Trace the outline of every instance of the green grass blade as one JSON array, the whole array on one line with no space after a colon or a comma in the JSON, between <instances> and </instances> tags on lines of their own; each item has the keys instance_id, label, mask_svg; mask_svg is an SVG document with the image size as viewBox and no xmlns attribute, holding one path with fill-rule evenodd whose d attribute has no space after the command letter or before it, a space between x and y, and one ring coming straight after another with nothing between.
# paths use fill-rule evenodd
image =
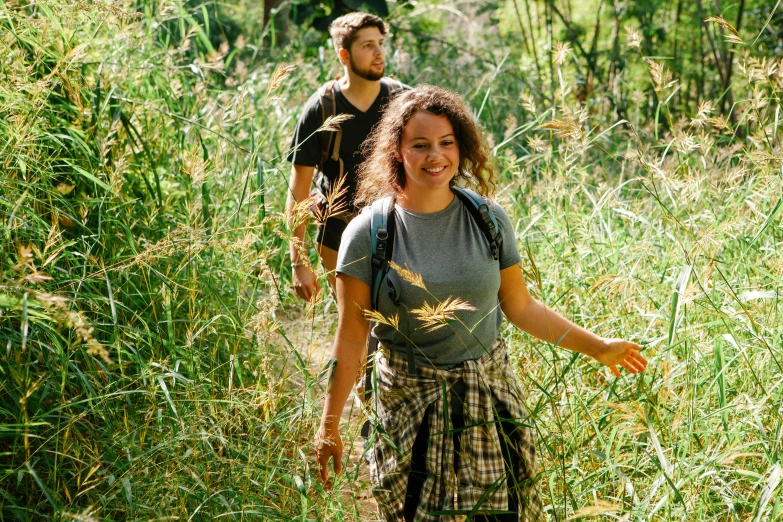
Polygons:
<instances>
[{"instance_id":1,"label":"green grass blade","mask_svg":"<svg viewBox=\"0 0 783 522\"><path fill-rule=\"evenodd\" d=\"M778 199L776 204L770 213L767 217L762 225L750 242L751 245L756 242L756 241L769 226L775 218L783 206L783 197Z\"/></svg>"},{"instance_id":2,"label":"green grass blade","mask_svg":"<svg viewBox=\"0 0 783 522\"><path fill-rule=\"evenodd\" d=\"M679 320L679 313L681 306L681 299L684 295L692 270L691 265L685 265L681 270L676 286L673 292L669 322L668 337L667 345L671 346L675 330Z\"/></svg>"},{"instance_id":3,"label":"green grass blade","mask_svg":"<svg viewBox=\"0 0 783 522\"><path fill-rule=\"evenodd\" d=\"M80 175L104 189L108 192L113 192L111 187L107 184L92 174L70 161L65 161L76 173Z\"/></svg>"},{"instance_id":4,"label":"green grass blade","mask_svg":"<svg viewBox=\"0 0 783 522\"><path fill-rule=\"evenodd\" d=\"M762 491L758 501L755 515L752 522L761 522L763 519L764 513L768 504L781 481L781 477L783 476L783 470L779 461L773 465L768 478L762 489Z\"/></svg>"},{"instance_id":5,"label":"green grass blade","mask_svg":"<svg viewBox=\"0 0 783 522\"><path fill-rule=\"evenodd\" d=\"M56 513L60 511L60 506L46 487L43 482L30 464L29 462L25 462L25 467L27 468L28 472L38 486L41 491Z\"/></svg>"}]
</instances>

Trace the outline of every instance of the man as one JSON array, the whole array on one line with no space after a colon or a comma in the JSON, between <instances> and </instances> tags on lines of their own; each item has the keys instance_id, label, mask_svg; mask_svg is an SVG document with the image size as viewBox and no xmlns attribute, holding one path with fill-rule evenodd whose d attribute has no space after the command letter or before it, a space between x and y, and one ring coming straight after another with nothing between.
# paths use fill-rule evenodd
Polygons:
<instances>
[{"instance_id":1,"label":"man","mask_svg":"<svg viewBox=\"0 0 783 522\"><path fill-rule=\"evenodd\" d=\"M356 186L356 169L363 159L359 151L361 144L378 121L390 96L404 86L398 82L384 78L385 63L384 39L389 29L378 16L356 12L336 18L328 29L344 71L342 78L326 84L308 100L298 121L288 160L293 163L286 206L286 211L289 221L293 219L294 206L308 197L315 177L316 198L328 217L324 223L319 223L316 239L318 253L327 272L330 286L334 288L334 273L341 236L347 224L356 212L352 202ZM307 251L302 248L307 222L296 227L290 246L290 256L293 269L293 281L296 292L303 300L310 301L320 288L313 270L303 257ZM331 100L333 114L350 117L340 123L341 137L334 139L338 133L327 131L316 132L330 114L325 108L325 97ZM340 189L338 181L343 174L346 178L343 186L345 193L337 199L329 194ZM333 208L323 209L331 201Z\"/></svg>"}]
</instances>

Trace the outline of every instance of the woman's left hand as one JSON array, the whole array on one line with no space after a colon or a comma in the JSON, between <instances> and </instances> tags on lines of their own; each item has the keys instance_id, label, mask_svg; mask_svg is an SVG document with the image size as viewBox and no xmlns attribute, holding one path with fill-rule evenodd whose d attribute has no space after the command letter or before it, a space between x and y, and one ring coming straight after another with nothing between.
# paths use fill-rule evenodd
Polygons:
<instances>
[{"instance_id":1,"label":"woman's left hand","mask_svg":"<svg viewBox=\"0 0 783 522\"><path fill-rule=\"evenodd\" d=\"M633 374L639 373L644 371L648 363L645 357L638 351L643 348L639 344L621 339L602 339L602 346L592 355L595 359L609 368L616 377L620 377L620 372L617 366L621 366Z\"/></svg>"}]
</instances>

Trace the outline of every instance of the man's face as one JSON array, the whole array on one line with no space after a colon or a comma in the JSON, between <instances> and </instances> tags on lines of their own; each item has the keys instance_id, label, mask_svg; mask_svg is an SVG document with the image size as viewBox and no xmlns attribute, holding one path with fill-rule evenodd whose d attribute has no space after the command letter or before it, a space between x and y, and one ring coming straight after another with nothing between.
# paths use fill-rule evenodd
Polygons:
<instances>
[{"instance_id":1,"label":"man's face","mask_svg":"<svg viewBox=\"0 0 783 522\"><path fill-rule=\"evenodd\" d=\"M357 31L357 37L348 50L349 59L348 64L349 69L355 74L360 77L370 81L378 81L384 76L385 68L385 52L383 47L384 37L376 27L366 27Z\"/></svg>"}]
</instances>

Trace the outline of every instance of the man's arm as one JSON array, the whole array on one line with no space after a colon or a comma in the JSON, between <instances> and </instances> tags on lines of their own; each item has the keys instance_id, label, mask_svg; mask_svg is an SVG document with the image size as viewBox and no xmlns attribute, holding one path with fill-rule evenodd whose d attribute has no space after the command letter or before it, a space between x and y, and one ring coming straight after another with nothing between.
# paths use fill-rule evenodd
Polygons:
<instances>
[{"instance_id":1,"label":"man's arm","mask_svg":"<svg viewBox=\"0 0 783 522\"><path fill-rule=\"evenodd\" d=\"M320 289L316 276L308 263L300 257L300 253L305 253L302 247L309 218L306 214L305 220L294 229L292 239L289 246L290 257L293 270L293 281L296 292L302 299L309 301ZM286 215L289 225L293 224L294 217L293 210L295 205L305 200L309 195L314 173L315 167L293 164L286 203Z\"/></svg>"}]
</instances>

